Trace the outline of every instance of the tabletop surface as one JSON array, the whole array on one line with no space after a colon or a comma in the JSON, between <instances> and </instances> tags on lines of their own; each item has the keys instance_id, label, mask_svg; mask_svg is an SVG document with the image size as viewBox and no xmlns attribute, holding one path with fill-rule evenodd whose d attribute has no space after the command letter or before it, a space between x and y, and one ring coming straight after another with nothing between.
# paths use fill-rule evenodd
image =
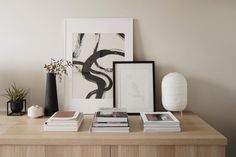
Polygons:
<instances>
[{"instance_id":1,"label":"tabletop surface","mask_svg":"<svg viewBox=\"0 0 236 157\"><path fill-rule=\"evenodd\" d=\"M175 114L176 118L180 120L181 128L182 132L173 132L149 133L143 132L143 128L140 116L129 116L130 133L91 133L89 130L92 121L93 115L84 115L84 120L80 129L78 132L43 132L42 127L43 123L49 118L46 117L35 119L28 118L27 116L10 116L0 115L0 144L15 144L38 145L171 145L194 144L200 144L227 145L227 139L221 134L195 114L186 112L181 119L180 114Z\"/></svg>"}]
</instances>

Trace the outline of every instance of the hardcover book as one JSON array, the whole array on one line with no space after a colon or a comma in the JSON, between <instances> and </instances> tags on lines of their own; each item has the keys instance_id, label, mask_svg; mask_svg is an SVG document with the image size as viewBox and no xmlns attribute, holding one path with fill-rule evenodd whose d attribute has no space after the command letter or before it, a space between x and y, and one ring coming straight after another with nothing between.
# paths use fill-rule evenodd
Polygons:
<instances>
[{"instance_id":1,"label":"hardcover book","mask_svg":"<svg viewBox=\"0 0 236 157\"><path fill-rule=\"evenodd\" d=\"M181 131L180 123L178 119L170 112L144 112L140 113L140 114L143 121L144 132L177 132Z\"/></svg>"},{"instance_id":2,"label":"hardcover book","mask_svg":"<svg viewBox=\"0 0 236 157\"><path fill-rule=\"evenodd\" d=\"M179 120L175 118L175 116L170 112L141 112L140 114L145 125L146 124L168 124L166 125L170 124L174 124L178 125L179 124Z\"/></svg>"},{"instance_id":3,"label":"hardcover book","mask_svg":"<svg viewBox=\"0 0 236 157\"><path fill-rule=\"evenodd\" d=\"M93 122L93 124L92 125L96 127L96 126L99 127L111 127L109 126L114 127L128 127L129 126L127 122Z\"/></svg>"},{"instance_id":4,"label":"hardcover book","mask_svg":"<svg viewBox=\"0 0 236 157\"><path fill-rule=\"evenodd\" d=\"M48 124L50 123L46 124L46 122L43 126L43 130L46 131L78 131L83 121L83 119L79 120L81 121L78 121L76 125L64 125L66 124L62 125L58 125Z\"/></svg>"},{"instance_id":5,"label":"hardcover book","mask_svg":"<svg viewBox=\"0 0 236 157\"><path fill-rule=\"evenodd\" d=\"M81 112L78 117L79 118L77 118L74 120L52 120L52 118L49 118L45 123L45 125L56 126L78 126L81 121L83 121L83 115Z\"/></svg>"},{"instance_id":6,"label":"hardcover book","mask_svg":"<svg viewBox=\"0 0 236 157\"><path fill-rule=\"evenodd\" d=\"M144 128L144 132L180 132L181 130L181 128L179 127L175 127L173 128Z\"/></svg>"},{"instance_id":7,"label":"hardcover book","mask_svg":"<svg viewBox=\"0 0 236 157\"><path fill-rule=\"evenodd\" d=\"M83 113L72 111L58 111L46 121L43 125L43 130L46 131L78 131L83 121Z\"/></svg>"},{"instance_id":8,"label":"hardcover book","mask_svg":"<svg viewBox=\"0 0 236 157\"><path fill-rule=\"evenodd\" d=\"M129 131L129 127L91 127L90 130L92 132L111 132L124 133L128 133Z\"/></svg>"},{"instance_id":9,"label":"hardcover book","mask_svg":"<svg viewBox=\"0 0 236 157\"><path fill-rule=\"evenodd\" d=\"M125 112L113 112L110 114L104 114L106 115L99 113L101 112L96 112L95 117L96 115L96 121L99 122L127 122L128 120L128 114Z\"/></svg>"},{"instance_id":10,"label":"hardcover book","mask_svg":"<svg viewBox=\"0 0 236 157\"><path fill-rule=\"evenodd\" d=\"M55 113L50 117L51 121L56 120L74 120L78 119L80 112L72 111L59 111Z\"/></svg>"},{"instance_id":11,"label":"hardcover book","mask_svg":"<svg viewBox=\"0 0 236 157\"><path fill-rule=\"evenodd\" d=\"M97 119L96 115L94 115L93 122L92 121L92 126L97 127L112 127L116 126L123 127L128 127L128 125L129 127L128 122L98 122Z\"/></svg>"},{"instance_id":12,"label":"hardcover book","mask_svg":"<svg viewBox=\"0 0 236 157\"><path fill-rule=\"evenodd\" d=\"M113 113L114 112L126 112L126 108L113 108L105 107L101 107L100 109L99 107L98 113L99 111L101 115L109 115Z\"/></svg>"}]
</instances>

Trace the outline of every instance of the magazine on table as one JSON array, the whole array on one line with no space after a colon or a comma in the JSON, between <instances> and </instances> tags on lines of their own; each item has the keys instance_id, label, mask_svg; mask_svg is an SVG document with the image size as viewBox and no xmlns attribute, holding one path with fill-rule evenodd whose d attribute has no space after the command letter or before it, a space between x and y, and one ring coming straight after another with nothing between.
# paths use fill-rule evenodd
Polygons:
<instances>
[{"instance_id":1,"label":"magazine on table","mask_svg":"<svg viewBox=\"0 0 236 157\"><path fill-rule=\"evenodd\" d=\"M59 120L77 120L79 116L81 113L76 111L59 111L55 113L50 117L51 121L56 120L56 121Z\"/></svg>"},{"instance_id":2,"label":"magazine on table","mask_svg":"<svg viewBox=\"0 0 236 157\"><path fill-rule=\"evenodd\" d=\"M174 124L178 125L179 124L179 120L170 112L141 112L140 114L144 124Z\"/></svg>"}]
</instances>

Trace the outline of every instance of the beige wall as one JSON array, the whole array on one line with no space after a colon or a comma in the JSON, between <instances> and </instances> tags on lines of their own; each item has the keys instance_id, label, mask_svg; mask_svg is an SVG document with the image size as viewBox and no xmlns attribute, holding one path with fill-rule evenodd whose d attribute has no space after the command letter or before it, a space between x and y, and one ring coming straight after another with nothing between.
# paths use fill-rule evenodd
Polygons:
<instances>
[{"instance_id":1,"label":"beige wall","mask_svg":"<svg viewBox=\"0 0 236 157\"><path fill-rule=\"evenodd\" d=\"M20 0L0 0L0 93L13 81L20 85L30 89L30 94L27 99L30 104L44 104L45 73L42 65L52 57L58 58L63 57L64 27L63 22L64 18L72 17L76 18L83 17L134 17L134 56L135 60L156 60L156 65L157 95L160 105L160 82L162 77L166 74L173 71L177 71L182 73L187 77L189 90L189 109L197 113L221 132L229 138L228 155L232 157L236 152L233 148L236 144L236 69L236 0L223 0L219 1L209 0ZM5 107L5 99L0 99L1 108Z\"/></svg>"}]
</instances>

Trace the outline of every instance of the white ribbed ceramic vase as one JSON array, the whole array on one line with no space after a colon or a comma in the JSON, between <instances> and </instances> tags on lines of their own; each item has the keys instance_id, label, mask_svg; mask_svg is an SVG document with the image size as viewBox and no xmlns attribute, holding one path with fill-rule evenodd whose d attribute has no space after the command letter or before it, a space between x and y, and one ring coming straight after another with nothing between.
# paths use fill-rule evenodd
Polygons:
<instances>
[{"instance_id":1,"label":"white ribbed ceramic vase","mask_svg":"<svg viewBox=\"0 0 236 157\"><path fill-rule=\"evenodd\" d=\"M164 78L163 78L161 86L162 92L162 103L165 109L169 111L182 111L186 108L187 104L187 82L185 78L182 74L175 72L167 74Z\"/></svg>"}]
</instances>

